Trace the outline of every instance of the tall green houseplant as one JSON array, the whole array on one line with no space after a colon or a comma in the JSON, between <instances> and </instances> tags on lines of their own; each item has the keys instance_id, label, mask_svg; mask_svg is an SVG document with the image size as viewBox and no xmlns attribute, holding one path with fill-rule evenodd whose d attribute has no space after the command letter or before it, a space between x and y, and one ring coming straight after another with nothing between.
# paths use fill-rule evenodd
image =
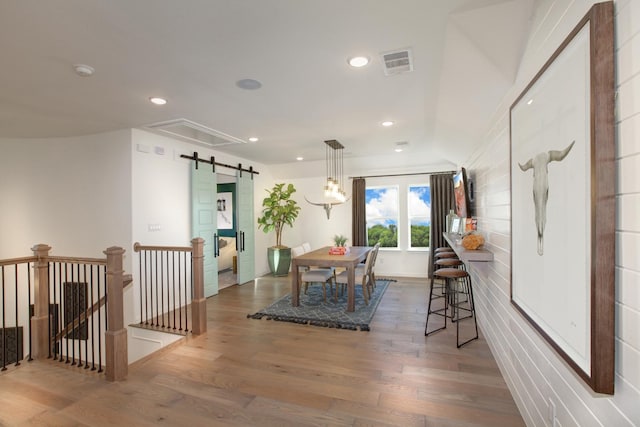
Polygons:
<instances>
[{"instance_id":1,"label":"tall green houseplant","mask_svg":"<svg viewBox=\"0 0 640 427\"><path fill-rule=\"evenodd\" d=\"M268 259L270 268L272 273L277 276L287 275L289 270L291 259L291 251L289 247L282 245L282 232L285 225L292 227L294 222L298 215L301 208L290 196L297 191L293 184L278 183L270 190L266 190L269 194L262 202L263 209L262 214L258 219L258 228L262 228L265 234L275 230L276 236L276 245L272 247L268 248Z\"/></svg>"}]
</instances>

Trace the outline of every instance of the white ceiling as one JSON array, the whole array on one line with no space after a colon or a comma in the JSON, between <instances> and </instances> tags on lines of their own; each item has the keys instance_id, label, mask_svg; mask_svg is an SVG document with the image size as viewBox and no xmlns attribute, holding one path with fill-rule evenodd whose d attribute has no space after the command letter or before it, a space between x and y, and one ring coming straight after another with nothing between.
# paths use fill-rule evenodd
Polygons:
<instances>
[{"instance_id":1,"label":"white ceiling","mask_svg":"<svg viewBox=\"0 0 640 427\"><path fill-rule=\"evenodd\" d=\"M533 0L82 0L0 0L0 137L27 138L75 136L146 125L182 117L245 141L252 136L260 137L260 142L222 146L218 150L266 164L287 163L302 155L307 161L325 158L324 139L338 139L345 147L345 156L389 156L389 161L460 162L486 130L495 108L513 82L528 33ZM412 48L414 72L385 77L379 53L402 48ZM356 54L370 56L371 63L361 70L348 67L347 58ZM235 82L248 77L262 82L262 88L253 92L237 88ZM89 64L97 70L91 78L75 75L73 64ZM148 103L151 96L167 97L169 103L161 108ZM398 141L410 143L405 153L398 155L392 150ZM385 129L379 124L384 120L394 120L397 125Z\"/></svg>"}]
</instances>

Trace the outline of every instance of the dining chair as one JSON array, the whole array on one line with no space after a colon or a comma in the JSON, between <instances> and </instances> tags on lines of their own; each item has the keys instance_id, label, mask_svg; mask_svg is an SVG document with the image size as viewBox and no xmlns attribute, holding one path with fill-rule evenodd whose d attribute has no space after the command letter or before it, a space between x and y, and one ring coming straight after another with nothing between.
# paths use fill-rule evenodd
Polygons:
<instances>
[{"instance_id":1,"label":"dining chair","mask_svg":"<svg viewBox=\"0 0 640 427\"><path fill-rule=\"evenodd\" d=\"M369 286L371 279L372 262L374 255L374 249L368 252L365 263L364 268L361 269L355 268L355 285L361 285L364 300L366 305L368 305L370 296ZM335 281L336 283L336 291L335 298L337 301L337 295L338 285L347 286L348 282L348 271L345 270L336 275Z\"/></svg>"},{"instance_id":2,"label":"dining chair","mask_svg":"<svg viewBox=\"0 0 640 427\"><path fill-rule=\"evenodd\" d=\"M299 285L304 284L304 293L307 293L309 284L316 283L322 284L323 288L323 296L325 302L326 300L326 285L330 280L330 290L333 294L333 284L335 280L335 267L304 267L304 270L299 277ZM293 257L296 257L308 252L311 250L310 244L305 242L302 245L292 248L291 252Z\"/></svg>"},{"instance_id":3,"label":"dining chair","mask_svg":"<svg viewBox=\"0 0 640 427\"><path fill-rule=\"evenodd\" d=\"M373 258L371 262L371 270L369 278L370 278L368 285L370 289L369 294L371 294L375 288L376 284L375 270L375 266L380 245L378 241L374 246L372 250L373 254L372 253ZM356 267L356 271L360 270L364 270L365 264L362 264ZM366 263L366 259L365 262Z\"/></svg>"},{"instance_id":4,"label":"dining chair","mask_svg":"<svg viewBox=\"0 0 640 427\"><path fill-rule=\"evenodd\" d=\"M323 299L326 303L326 285L329 284L330 293L334 295L333 289L333 285L335 278L334 272L329 269L311 269L302 273L300 279L299 284L304 284L305 288L304 292L306 295L308 288L309 284L317 283L322 285L323 295Z\"/></svg>"}]
</instances>

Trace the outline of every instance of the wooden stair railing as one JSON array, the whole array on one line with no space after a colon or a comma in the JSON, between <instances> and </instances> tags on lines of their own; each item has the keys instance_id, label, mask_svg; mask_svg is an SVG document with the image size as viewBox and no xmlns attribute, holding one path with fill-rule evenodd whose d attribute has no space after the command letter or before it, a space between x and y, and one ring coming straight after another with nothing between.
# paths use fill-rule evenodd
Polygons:
<instances>
[{"instance_id":1,"label":"wooden stair railing","mask_svg":"<svg viewBox=\"0 0 640 427\"><path fill-rule=\"evenodd\" d=\"M106 293L109 299L106 309L108 324L104 334L105 340L105 376L108 381L117 381L125 379L128 372L127 337L127 331L124 325L123 290L127 283L131 283L131 275L124 275L123 268L123 257L125 250L119 247L110 247L105 250L106 260L102 259L50 257L49 253L52 247L45 244L39 244L32 248L36 261L34 265L34 295L33 302L34 308L31 320L31 331L33 339L32 352L32 359L49 358L51 341L50 334L49 294L49 262L60 262L81 263L106 265ZM54 343L80 323L81 319L77 318L64 327L64 332L57 334ZM91 308L86 310L81 314L86 316L103 306L107 302L102 300L93 304Z\"/></svg>"},{"instance_id":2,"label":"wooden stair railing","mask_svg":"<svg viewBox=\"0 0 640 427\"><path fill-rule=\"evenodd\" d=\"M136 242L133 251L139 253L140 297L140 304L141 328L150 325L150 329L165 328L165 316L174 313L174 320L172 324L168 320L165 331L169 332L170 328L182 331L182 318L188 319L189 315L179 315L180 324L178 329L175 319L175 312L182 311L182 307L190 306L191 334L198 335L205 333L207 329L206 300L204 293L204 271L203 267L204 257L203 253L204 245L204 240L198 237L191 240L191 246L159 246L143 245ZM186 291L183 299L176 301L175 292L175 271L174 267L169 268L169 254L177 254L180 253L191 253L191 280L186 280L192 293L190 305L187 301ZM165 301L164 294L159 293L157 287L162 292L174 292L173 300L169 301L168 294ZM159 299L161 307L154 308L152 303L148 309L146 301L155 301L157 307ZM178 260L178 270L186 275L186 264L180 271L180 260ZM188 332L187 320L183 331ZM150 296L146 297L149 289ZM149 264L146 259L150 259ZM158 320L162 321L161 325Z\"/></svg>"}]
</instances>

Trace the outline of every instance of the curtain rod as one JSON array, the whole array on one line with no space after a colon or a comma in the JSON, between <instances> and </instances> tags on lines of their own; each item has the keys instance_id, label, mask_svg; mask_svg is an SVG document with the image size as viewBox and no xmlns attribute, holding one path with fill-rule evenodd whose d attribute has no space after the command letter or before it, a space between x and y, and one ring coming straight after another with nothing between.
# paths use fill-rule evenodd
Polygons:
<instances>
[{"instance_id":1,"label":"curtain rod","mask_svg":"<svg viewBox=\"0 0 640 427\"><path fill-rule=\"evenodd\" d=\"M357 176L349 177L349 179L371 178L386 177L412 176L417 175L434 175L454 173L457 171L443 171L441 172L423 172L413 173L395 174L375 175L361 176Z\"/></svg>"}]
</instances>

